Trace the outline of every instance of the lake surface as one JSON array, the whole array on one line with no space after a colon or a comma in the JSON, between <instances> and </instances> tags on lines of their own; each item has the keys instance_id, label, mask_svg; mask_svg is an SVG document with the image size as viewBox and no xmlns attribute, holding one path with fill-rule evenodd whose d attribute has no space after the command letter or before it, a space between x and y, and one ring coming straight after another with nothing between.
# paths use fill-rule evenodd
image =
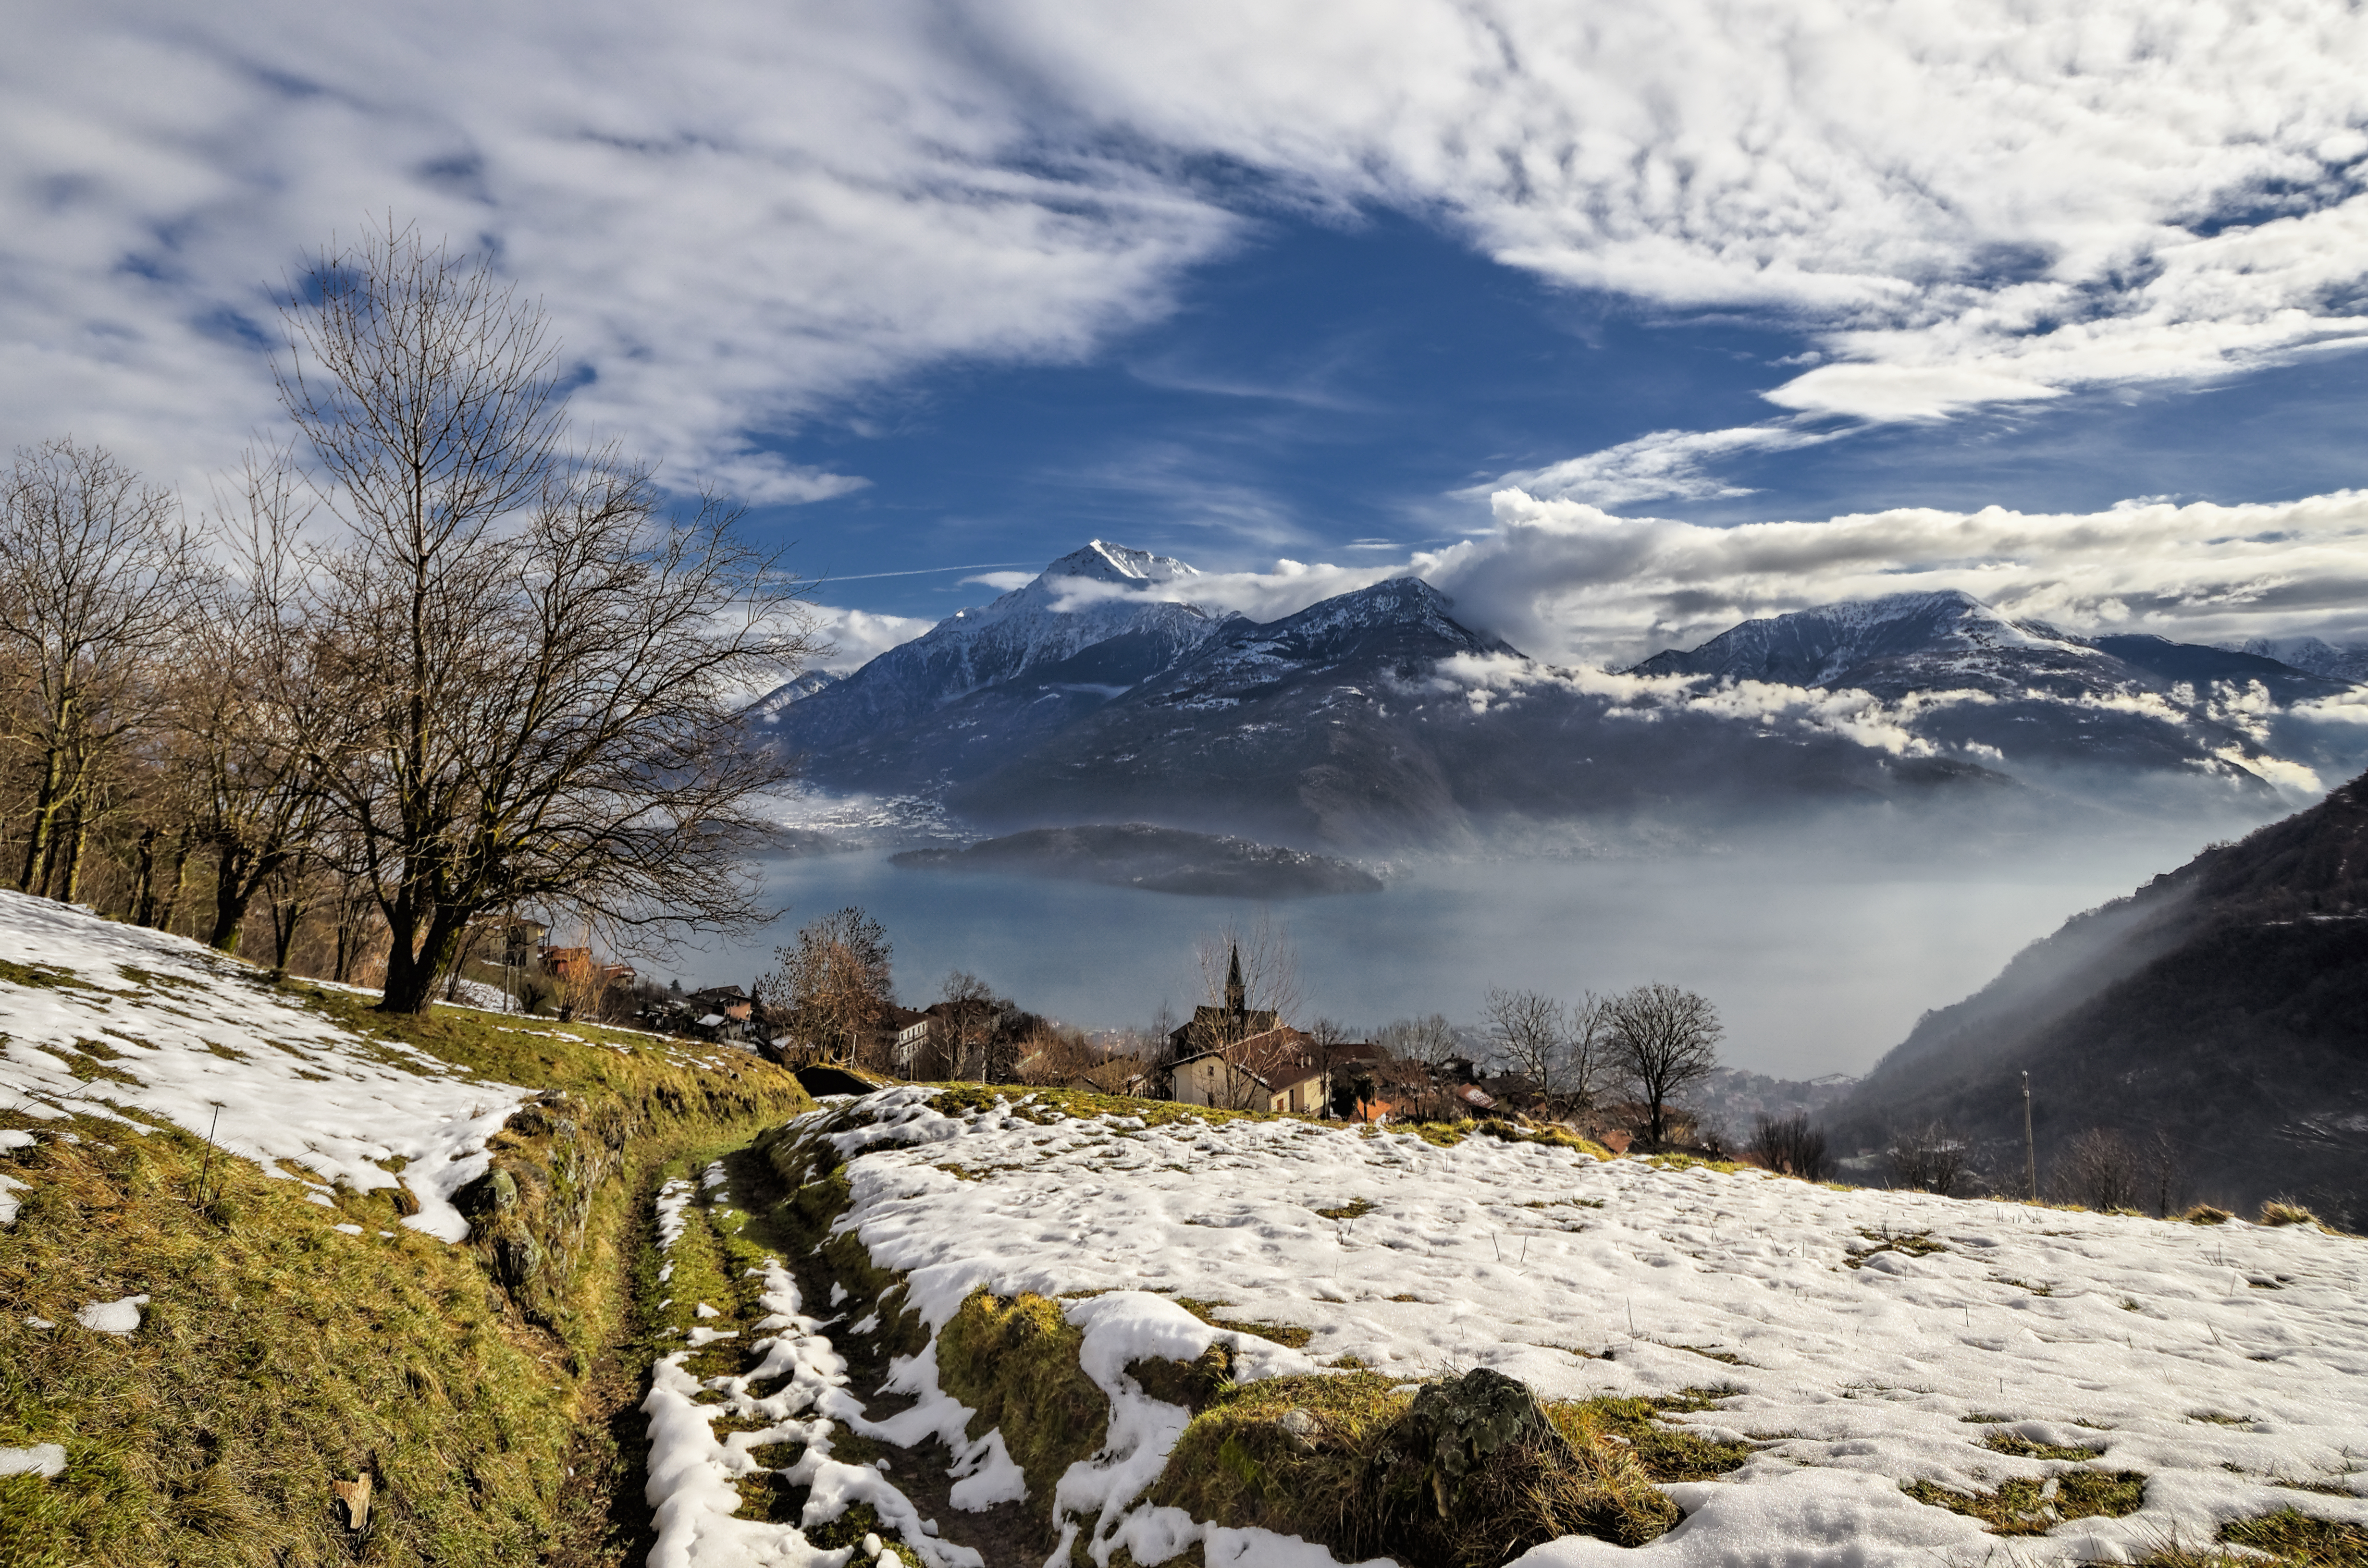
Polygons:
<instances>
[{"instance_id":1,"label":"lake surface","mask_svg":"<svg viewBox=\"0 0 2368 1568\"><path fill-rule=\"evenodd\" d=\"M1432 1010L1470 1022L1490 985L1538 988L1565 996L1663 980L1709 995L1725 1020L1727 1063L1793 1078L1864 1070L1927 1010L1954 1002L1988 981L2013 953L2076 913L2123 894L2201 848L2202 835L2171 830L2111 845L2031 850L2011 859L1903 866L1832 855L1713 855L1660 858L1440 861L1409 867L1383 892L1263 905L1292 939L1309 1017L1324 1014L1362 1028ZM1201 999L1194 940L1229 920L1254 923L1260 905L1056 881L897 869L881 851L770 860L765 868L768 898L790 912L753 939L679 955L679 970L650 969L693 984L750 982L800 923L848 904L860 905L888 928L901 999L924 1006L949 969L969 969L1029 1009L1085 1027L1146 1026L1162 1001L1181 1015Z\"/></svg>"}]
</instances>

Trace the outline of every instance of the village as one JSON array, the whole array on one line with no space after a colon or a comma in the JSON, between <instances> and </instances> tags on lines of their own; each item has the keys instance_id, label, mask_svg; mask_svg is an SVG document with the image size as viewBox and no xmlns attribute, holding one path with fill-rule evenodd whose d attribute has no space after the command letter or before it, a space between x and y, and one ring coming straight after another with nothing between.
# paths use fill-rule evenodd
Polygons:
<instances>
[{"instance_id":1,"label":"village","mask_svg":"<svg viewBox=\"0 0 2368 1568\"><path fill-rule=\"evenodd\" d=\"M1254 951L1247 979L1240 937L1205 947L1212 997L1180 1020L1158 1014L1148 1028L1083 1029L1032 1012L964 971L947 975L935 1000L915 1008L894 1000L886 933L860 910L847 909L811 923L781 951L780 967L749 985L660 986L590 945L552 945L544 926L513 919L498 923L500 962L473 959L457 967L447 1001L630 1027L740 1051L793 1070L813 1092L862 1094L896 1082L1008 1085L1367 1124L1494 1121L1558 1127L1622 1152L1659 1122L1659 1145L1725 1153L1723 1133L1674 1101L1660 1106L1596 1093L1610 1074L1567 1060L1565 1029L1550 1000L1526 992L1494 1001L1488 1027L1456 1026L1439 1014L1361 1030L1323 1017L1289 1022L1293 989L1269 929L1249 933ZM1222 980L1209 956L1223 950ZM1694 1051L1705 1072L1715 1057Z\"/></svg>"}]
</instances>

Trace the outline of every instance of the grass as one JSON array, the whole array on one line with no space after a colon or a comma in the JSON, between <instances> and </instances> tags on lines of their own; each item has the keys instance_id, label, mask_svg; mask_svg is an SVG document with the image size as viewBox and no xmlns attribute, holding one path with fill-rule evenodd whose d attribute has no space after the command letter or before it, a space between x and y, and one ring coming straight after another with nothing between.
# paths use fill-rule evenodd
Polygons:
<instances>
[{"instance_id":1,"label":"grass","mask_svg":"<svg viewBox=\"0 0 2368 1568\"><path fill-rule=\"evenodd\" d=\"M212 1159L207 1185L219 1194L201 1214L190 1201L205 1157L200 1141L170 1131L138 1138L115 1125L77 1118L78 1145L48 1140L18 1157L19 1175L32 1183L14 1228L0 1234L0 1444L63 1443L69 1468L57 1481L0 1477L0 1560L22 1568L74 1563L337 1563L364 1549L372 1562L532 1562L550 1548L570 1436L564 1347L502 1313L471 1253L400 1228L385 1198L345 1199L345 1213L327 1212L245 1162ZM141 1330L123 1338L90 1334L73 1323L78 1305L142 1292L152 1295ZM354 1540L333 1508L329 1483L371 1474L376 1493L366 1542ZM359 1238L329 1228L349 1215L365 1222Z\"/></svg>"},{"instance_id":2,"label":"grass","mask_svg":"<svg viewBox=\"0 0 2368 1568\"><path fill-rule=\"evenodd\" d=\"M1542 1403L1528 1434L1463 1480L1452 1508L1433 1506L1412 1392L1383 1374L1350 1371L1270 1380L1221 1391L1187 1426L1149 1498L1210 1522L1272 1529L1329 1545L1352 1558L1384 1552L1417 1568L1495 1564L1540 1541L1575 1533L1636 1546L1667 1531L1679 1516L1657 1484L1724 1474L1748 1458L1748 1444L1718 1442L1660 1422L1671 1411L1705 1409L1722 1392L1703 1390L1664 1401L1609 1397Z\"/></svg>"},{"instance_id":3,"label":"grass","mask_svg":"<svg viewBox=\"0 0 2368 1568\"><path fill-rule=\"evenodd\" d=\"M1318 1209L1314 1211L1321 1218L1335 1221L1352 1221L1375 1210L1378 1206L1367 1198L1358 1197L1338 1207Z\"/></svg>"},{"instance_id":4,"label":"grass","mask_svg":"<svg viewBox=\"0 0 2368 1568\"><path fill-rule=\"evenodd\" d=\"M2290 1199L2272 1199L2262 1203L2259 1211L2257 1222L2264 1226L2280 1227L2294 1225L2306 1225L2326 1229L2314 1211Z\"/></svg>"},{"instance_id":5,"label":"grass","mask_svg":"<svg viewBox=\"0 0 2368 1568\"><path fill-rule=\"evenodd\" d=\"M2094 1460L2102 1450L2100 1447L2052 1445L2035 1442L2011 1431L1998 1430L1986 1434L1982 1446L1992 1451L2030 1459L2049 1460L2083 1461Z\"/></svg>"},{"instance_id":6,"label":"grass","mask_svg":"<svg viewBox=\"0 0 2368 1568\"><path fill-rule=\"evenodd\" d=\"M63 1443L69 1470L56 1481L0 1477L0 1560L18 1568L76 1564L616 1562L625 1555L606 1487L638 1496L638 1458L610 1416L637 1403L650 1346L635 1337L630 1275L656 1165L744 1142L752 1129L812 1107L790 1075L752 1060L723 1072L689 1066L653 1038L444 1008L424 1018L376 1013L367 998L295 980L275 989L368 1037L386 1062L415 1073L447 1068L543 1091L490 1145L516 1200L483 1220L470 1244L452 1247L397 1223L413 1206L399 1189L337 1193L334 1211L176 1129L141 1135L97 1117L40 1123L1 1113L46 1135L9 1168L28 1184L17 1224L0 1233L0 1446ZM153 1297L142 1330L119 1340L74 1325L76 1306L144 1291ZM328 1485L364 1474L375 1484L370 1525L359 1538L346 1528ZM15 965L0 980L102 990L57 971L25 978Z\"/></svg>"},{"instance_id":7,"label":"grass","mask_svg":"<svg viewBox=\"0 0 2368 1568\"><path fill-rule=\"evenodd\" d=\"M1178 1303L1193 1315L1214 1327L1246 1334L1295 1349L1304 1348L1313 1338L1313 1331L1305 1326L1261 1321L1231 1319L1217 1315L1228 1303L1219 1301L1178 1297Z\"/></svg>"},{"instance_id":8,"label":"grass","mask_svg":"<svg viewBox=\"0 0 2368 1568\"><path fill-rule=\"evenodd\" d=\"M1928 1231L1894 1233L1887 1228L1879 1231L1861 1229L1857 1233L1872 1244L1848 1252L1845 1260L1847 1267L1855 1269L1862 1267L1869 1258L1884 1252L1895 1252L1912 1256L1923 1256L1950 1250L1943 1244L1933 1240Z\"/></svg>"},{"instance_id":9,"label":"grass","mask_svg":"<svg viewBox=\"0 0 2368 1568\"><path fill-rule=\"evenodd\" d=\"M2368 1529L2359 1525L2325 1520L2288 1508L2248 1519L2229 1522L2217 1532L2217 1542L2246 1549L2248 1555L2208 1548L2200 1550L2169 1542L2137 1561L2136 1568L2258 1568L2265 1562L2285 1568L2368 1568Z\"/></svg>"},{"instance_id":10,"label":"grass","mask_svg":"<svg viewBox=\"0 0 2368 1568\"><path fill-rule=\"evenodd\" d=\"M1993 1492L1964 1493L1926 1480L1903 1483L1903 1490L1918 1501L1978 1518L1995 1534L2012 1536L2044 1534L2060 1522L2089 1517L2121 1517L2135 1511L2143 1503L2146 1476L2135 1471L2077 1469L2045 1479L2022 1477L2006 1480Z\"/></svg>"},{"instance_id":11,"label":"grass","mask_svg":"<svg viewBox=\"0 0 2368 1568\"><path fill-rule=\"evenodd\" d=\"M968 1431L974 1439L999 1426L1008 1449L1027 1478L1030 1496L1050 1499L1069 1464L1090 1457L1101 1449L1109 1418L1109 1401L1078 1366L1083 1332L1068 1324L1058 1301L1028 1293L1008 1300L976 1290L939 1334L937 1351L939 1386L975 1412Z\"/></svg>"}]
</instances>

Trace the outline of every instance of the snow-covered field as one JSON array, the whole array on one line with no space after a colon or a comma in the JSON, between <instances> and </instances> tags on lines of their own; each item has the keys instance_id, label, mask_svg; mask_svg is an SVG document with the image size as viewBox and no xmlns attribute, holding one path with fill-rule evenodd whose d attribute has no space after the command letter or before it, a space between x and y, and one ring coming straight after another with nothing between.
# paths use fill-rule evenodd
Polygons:
<instances>
[{"instance_id":1,"label":"snow-covered field","mask_svg":"<svg viewBox=\"0 0 2368 1568\"><path fill-rule=\"evenodd\" d=\"M113 922L49 901L0 891L0 956L46 978L28 984L0 976L0 1106L42 1121L79 1113L144 1126L167 1121L257 1164L269 1176L303 1180L324 1205L336 1185L359 1192L401 1184L419 1201L404 1224L456 1242L469 1230L449 1196L487 1168L484 1145L530 1091L474 1076L394 1040L367 1039L275 995L263 973L182 937ZM15 1215L17 1202L0 1187L1 1221Z\"/></svg>"},{"instance_id":2,"label":"snow-covered field","mask_svg":"<svg viewBox=\"0 0 2368 1568\"><path fill-rule=\"evenodd\" d=\"M1722 1480L1670 1486L1685 1522L1640 1549L1573 1537L1534 1550L1525 1563L1977 1563L2007 1552L2024 1562L2126 1562L2173 1541L2205 1544L2221 1523L2295 1506L2326 1518L2368 1524L2368 1244L2301 1227L2205 1226L1819 1186L1474 1137L1454 1147L1282 1120L1170 1123L1053 1118L1013 1105L949 1116L914 1087L860 1101L871 1123L830 1134L849 1162L852 1227L878 1266L902 1272L933 1335L973 1291L1097 1294L1066 1309L1085 1333L1084 1366L1113 1403L1108 1447L1062 1479L1056 1505L1100 1562L1120 1544L1148 1564L1200 1541L1209 1562L1322 1563L1320 1549L1256 1531L1214 1530L1141 1500L1187 1420L1184 1410L1146 1398L1121 1369L1143 1356L1189 1358L1220 1338L1244 1347L1243 1380L1311 1369L1348 1357L1413 1381L1486 1365L1554 1397L1735 1390L1689 1425L1763 1445ZM2096 1451L2096 1466L2146 1475L2143 1506L2005 1542L1965 1516L1907 1496L1911 1481L1976 1492L2075 1468L1984 1447L1998 1433ZM652 1499L682 1513L752 1439L712 1437L690 1396L662 1375L651 1406L662 1434ZM815 1369L776 1394L780 1418L825 1410L871 1431L830 1372L829 1330L874 1309L853 1300L826 1320L802 1312L791 1286L770 1324L768 1359ZM819 1562L789 1526L744 1525L715 1533L669 1528L666 1563ZM1177 1297L1227 1302L1230 1319L1302 1324L1313 1333L1304 1354L1210 1327L1175 1303ZM926 1396L901 1422L955 1431L928 1354L900 1364L891 1384Z\"/></svg>"}]
</instances>

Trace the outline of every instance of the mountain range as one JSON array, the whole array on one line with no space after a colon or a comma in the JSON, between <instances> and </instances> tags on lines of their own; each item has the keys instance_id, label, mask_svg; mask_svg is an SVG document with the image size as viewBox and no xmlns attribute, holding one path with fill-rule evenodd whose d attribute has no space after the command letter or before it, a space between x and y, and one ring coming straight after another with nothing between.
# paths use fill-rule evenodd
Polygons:
<instances>
[{"instance_id":1,"label":"mountain range","mask_svg":"<svg viewBox=\"0 0 2368 1568\"><path fill-rule=\"evenodd\" d=\"M2349 1230L2368 1225L2368 776L2341 786L2315 807L2205 852L2123 898L2079 915L2020 954L1981 992L1926 1016L1828 1114L1833 1140L1843 1148L1878 1149L1902 1130L1939 1121L1970 1140L1995 1181L2019 1189L2023 1160L2021 1074L2031 1074L2034 1138L2043 1180L2075 1136L2102 1127L2135 1145L2163 1134L2199 1197L2248 1207L2271 1196L2295 1195Z\"/></svg>"},{"instance_id":2,"label":"mountain range","mask_svg":"<svg viewBox=\"0 0 2368 1568\"><path fill-rule=\"evenodd\" d=\"M825 788L922 797L996 829L1124 819L1360 849L1453 844L1512 824L1766 809L1785 804L1993 797L2021 780L2100 790L2136 778L2200 780L2274 801L2273 785L2309 790L2351 732L2306 722L2310 704L2351 689L2350 682L2260 654L2133 636L2088 637L2002 615L1962 592L1914 593L1745 622L1691 651L1662 653L1623 672L1545 665L1457 615L1452 599L1417 577L1386 580L1266 623L1190 602L1197 571L1178 560L1096 540L980 609L966 609L840 679L785 687L751 709L751 723L802 756L807 778Z\"/></svg>"}]
</instances>

